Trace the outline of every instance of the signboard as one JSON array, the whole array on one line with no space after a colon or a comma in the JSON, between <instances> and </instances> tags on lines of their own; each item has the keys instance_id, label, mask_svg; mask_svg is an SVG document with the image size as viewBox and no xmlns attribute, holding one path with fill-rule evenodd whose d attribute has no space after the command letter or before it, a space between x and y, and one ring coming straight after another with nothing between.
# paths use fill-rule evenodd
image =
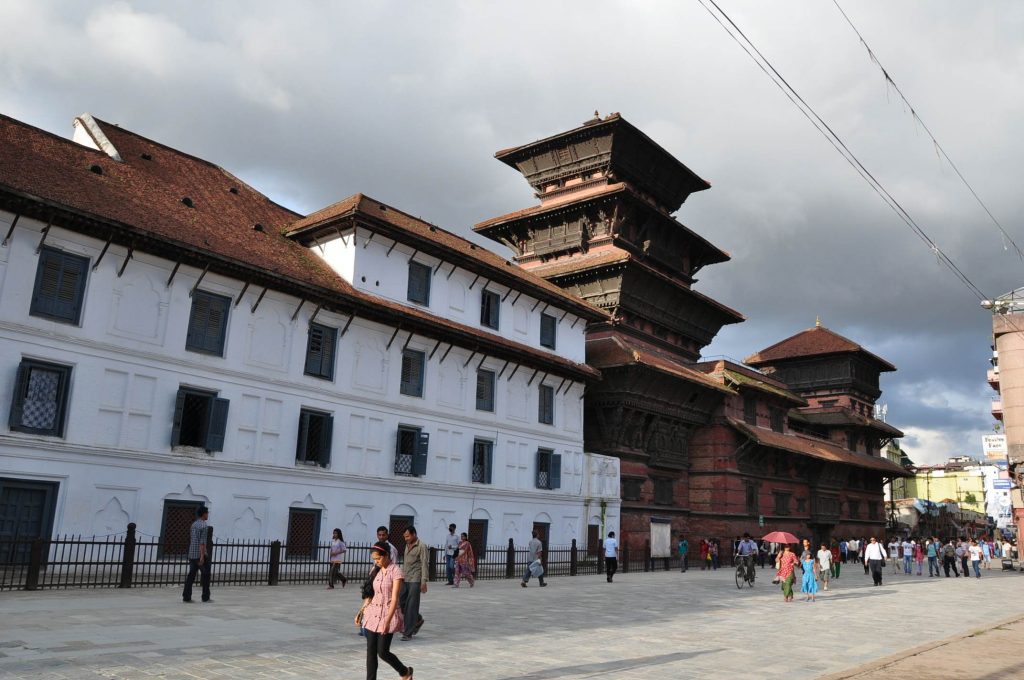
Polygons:
<instances>
[{"instance_id":1,"label":"signboard","mask_svg":"<svg viewBox=\"0 0 1024 680\"><path fill-rule=\"evenodd\" d=\"M986 459L993 459L995 460L1006 459L1007 453L1007 443L1005 434L996 434L992 435L983 435L983 452Z\"/></svg>"},{"instance_id":2,"label":"signboard","mask_svg":"<svg viewBox=\"0 0 1024 680\"><path fill-rule=\"evenodd\" d=\"M996 479L992 481L992 489L1000 489L1009 490L1011 487L1011 480L1007 479Z\"/></svg>"},{"instance_id":3,"label":"signboard","mask_svg":"<svg viewBox=\"0 0 1024 680\"><path fill-rule=\"evenodd\" d=\"M673 553L671 542L671 525L668 520L662 520L652 517L650 527L651 558L658 558L671 557Z\"/></svg>"}]
</instances>

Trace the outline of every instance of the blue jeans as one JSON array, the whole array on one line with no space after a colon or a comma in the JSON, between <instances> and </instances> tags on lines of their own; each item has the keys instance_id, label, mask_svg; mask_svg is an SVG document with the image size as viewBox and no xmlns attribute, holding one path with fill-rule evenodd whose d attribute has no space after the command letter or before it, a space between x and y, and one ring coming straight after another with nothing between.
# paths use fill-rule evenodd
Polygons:
<instances>
[{"instance_id":1,"label":"blue jeans","mask_svg":"<svg viewBox=\"0 0 1024 680\"><path fill-rule=\"evenodd\" d=\"M446 573L447 583L450 585L454 585L455 564L453 555L446 555Z\"/></svg>"},{"instance_id":2,"label":"blue jeans","mask_svg":"<svg viewBox=\"0 0 1024 680\"><path fill-rule=\"evenodd\" d=\"M912 556L904 556L904 570L905 574L912 574Z\"/></svg>"},{"instance_id":3,"label":"blue jeans","mask_svg":"<svg viewBox=\"0 0 1024 680\"><path fill-rule=\"evenodd\" d=\"M976 578L980 578L981 576L980 565L980 561L974 560L971 562Z\"/></svg>"},{"instance_id":4,"label":"blue jeans","mask_svg":"<svg viewBox=\"0 0 1024 680\"><path fill-rule=\"evenodd\" d=\"M939 568L938 564L937 557L933 556L928 557L929 572L929 576L932 576L934 570L934 575L937 576L939 575Z\"/></svg>"}]
</instances>

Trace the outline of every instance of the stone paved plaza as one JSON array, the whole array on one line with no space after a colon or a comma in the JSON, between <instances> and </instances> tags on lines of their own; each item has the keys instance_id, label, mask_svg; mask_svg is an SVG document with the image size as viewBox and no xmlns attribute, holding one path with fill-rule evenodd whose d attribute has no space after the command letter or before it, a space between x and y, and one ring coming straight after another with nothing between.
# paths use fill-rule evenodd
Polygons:
<instances>
[{"instance_id":1,"label":"stone paved plaza","mask_svg":"<svg viewBox=\"0 0 1024 680\"><path fill-rule=\"evenodd\" d=\"M981 580L887 575L883 587L872 587L860 568L847 567L841 579L815 603L783 603L779 589L769 583L770 571L761 569L756 587L737 591L731 570L620 574L612 585L598 575L551 579L549 587L521 589L516 581L492 581L456 590L434 583L424 598L425 627L411 643L395 640L394 649L420 680L553 680L559 678L812 678L837 673L951 636L964 635L1024 616L1024 574L987 571ZM87 590L0 593L0 678L166 679L364 678L365 646L351 622L359 598L353 586L331 592L312 586L215 588L213 604L182 604L179 589ZM989 651L1013 658L1020 644L1019 635L1007 649ZM398 677L384 665L379 678ZM897 677L933 677L917 671ZM957 678L983 677L960 673Z\"/></svg>"}]
</instances>

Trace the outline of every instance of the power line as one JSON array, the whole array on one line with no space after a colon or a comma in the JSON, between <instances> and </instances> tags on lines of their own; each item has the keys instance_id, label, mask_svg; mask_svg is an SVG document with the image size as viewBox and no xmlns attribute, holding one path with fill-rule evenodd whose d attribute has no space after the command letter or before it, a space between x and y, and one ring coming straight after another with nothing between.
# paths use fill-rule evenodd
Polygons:
<instances>
[{"instance_id":1,"label":"power line","mask_svg":"<svg viewBox=\"0 0 1024 680\"><path fill-rule=\"evenodd\" d=\"M981 291L966 275L938 246L917 223L908 212L885 188L863 164L839 136L784 78L771 63L714 0L698 0L702 6L811 123L870 186L899 218L919 237L936 257L938 262L949 269L979 300L985 300L986 296ZM708 2L714 7L718 14L709 7Z\"/></svg>"},{"instance_id":2,"label":"power line","mask_svg":"<svg viewBox=\"0 0 1024 680\"><path fill-rule=\"evenodd\" d=\"M870 59L880 70L887 84L891 86L901 98L913 118L928 135L937 151L948 163L958 177L982 208L999 231L1002 239L1004 250L1008 250L1007 241L1011 245L1020 259L1024 260L1024 253L987 206L961 172L893 79L886 68L882 64L865 39L839 4L837 0L833 0L834 4L855 33L867 52Z\"/></svg>"}]
</instances>

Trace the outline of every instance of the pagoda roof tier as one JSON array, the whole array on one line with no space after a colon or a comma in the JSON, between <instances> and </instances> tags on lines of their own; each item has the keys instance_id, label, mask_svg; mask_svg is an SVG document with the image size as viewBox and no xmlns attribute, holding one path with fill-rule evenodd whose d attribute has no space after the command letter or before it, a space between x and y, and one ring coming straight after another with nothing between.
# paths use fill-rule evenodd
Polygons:
<instances>
[{"instance_id":1,"label":"pagoda roof tier","mask_svg":"<svg viewBox=\"0 0 1024 680\"><path fill-rule=\"evenodd\" d=\"M803 408L793 411L789 415L790 419L817 425L836 426L853 426L861 428L874 430L883 434L887 437L901 437L905 434L898 429L880 420L858 414L845 407L837 406L833 407Z\"/></svg>"},{"instance_id":2,"label":"pagoda roof tier","mask_svg":"<svg viewBox=\"0 0 1024 680\"><path fill-rule=\"evenodd\" d=\"M888 459L850 451L827 442L799 435L782 433L765 428L750 425L732 418L725 418L729 425L755 443L766 447L806 456L829 462L878 471L887 476L894 477L913 477L913 474Z\"/></svg>"},{"instance_id":3,"label":"pagoda roof tier","mask_svg":"<svg viewBox=\"0 0 1024 680\"><path fill-rule=\"evenodd\" d=\"M895 366L865 349L860 345L822 326L815 326L783 340L746 358L744 362L756 367L784 361L834 354L859 354L876 364L881 372L889 372L897 370Z\"/></svg>"},{"instance_id":4,"label":"pagoda roof tier","mask_svg":"<svg viewBox=\"0 0 1024 680\"><path fill-rule=\"evenodd\" d=\"M609 175L634 184L653 195L670 212L676 211L691 193L708 189L710 185L663 148L616 112L602 119L595 118L576 128L523 145L497 151L496 158L520 171L539 194L546 185L568 177L583 177L595 173Z\"/></svg>"},{"instance_id":5,"label":"pagoda roof tier","mask_svg":"<svg viewBox=\"0 0 1024 680\"><path fill-rule=\"evenodd\" d=\"M806 400L790 391L784 383L759 373L755 370L726 360L700 362L693 367L701 371L728 386L740 390L747 388L757 390L783 399L799 406L803 406L807 404Z\"/></svg>"},{"instance_id":6,"label":"pagoda roof tier","mask_svg":"<svg viewBox=\"0 0 1024 680\"><path fill-rule=\"evenodd\" d=\"M584 190L545 202L539 205L516 211L478 223L473 227L474 231L493 239L514 244L514 240L508 237L519 232L525 232L531 224L563 214L575 212L623 198L642 208L649 217L658 220L669 229L682 236L689 245L691 252L692 265L695 270L707 265L729 261L731 257L728 252L719 248L706 239L661 210L630 185L622 183L614 183Z\"/></svg>"},{"instance_id":7,"label":"pagoda roof tier","mask_svg":"<svg viewBox=\"0 0 1024 680\"><path fill-rule=\"evenodd\" d=\"M601 337L587 339L586 345L587 363L595 368L604 369L631 366L643 366L686 382L702 386L724 394L734 394L733 390L692 367L680 358L653 348L644 346L618 334L614 334Z\"/></svg>"}]
</instances>

